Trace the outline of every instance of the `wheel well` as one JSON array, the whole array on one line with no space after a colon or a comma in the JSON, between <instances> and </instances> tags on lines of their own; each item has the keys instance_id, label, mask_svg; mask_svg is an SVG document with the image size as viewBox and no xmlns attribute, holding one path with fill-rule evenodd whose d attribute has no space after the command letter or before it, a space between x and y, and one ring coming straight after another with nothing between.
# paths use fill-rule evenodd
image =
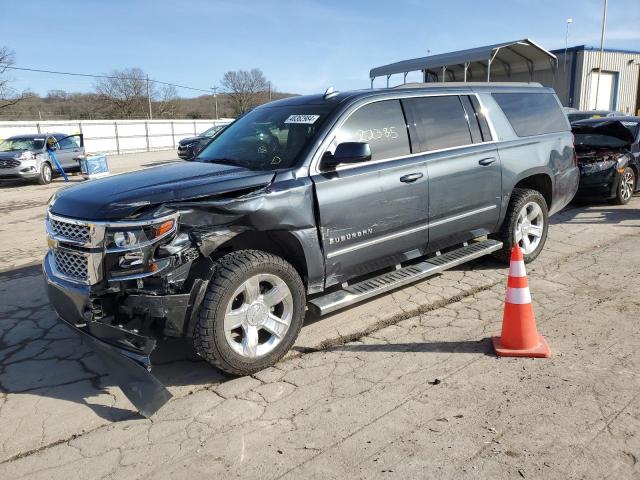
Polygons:
<instances>
[{"instance_id":1,"label":"wheel well","mask_svg":"<svg viewBox=\"0 0 640 480\"><path fill-rule=\"evenodd\" d=\"M297 238L290 233L285 231L262 232L258 231L249 231L238 235L216 249L212 255L215 259L233 251L252 249L259 250L279 256L291 264L297 271L306 286L308 277L307 272L306 262L303 249Z\"/></svg>"},{"instance_id":2,"label":"wheel well","mask_svg":"<svg viewBox=\"0 0 640 480\"><path fill-rule=\"evenodd\" d=\"M552 201L552 185L551 178L545 174L537 174L520 180L513 188L529 188L538 191L544 198L549 209Z\"/></svg>"}]
</instances>

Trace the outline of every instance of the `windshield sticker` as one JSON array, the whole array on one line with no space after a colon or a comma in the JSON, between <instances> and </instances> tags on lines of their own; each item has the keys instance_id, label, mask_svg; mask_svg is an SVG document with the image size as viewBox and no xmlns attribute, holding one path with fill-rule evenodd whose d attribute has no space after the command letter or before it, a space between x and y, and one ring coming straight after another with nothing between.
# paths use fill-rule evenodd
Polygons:
<instances>
[{"instance_id":1,"label":"windshield sticker","mask_svg":"<svg viewBox=\"0 0 640 480\"><path fill-rule=\"evenodd\" d=\"M285 121L284 123L287 124L291 123L296 124L313 124L319 117L319 115L290 115Z\"/></svg>"}]
</instances>

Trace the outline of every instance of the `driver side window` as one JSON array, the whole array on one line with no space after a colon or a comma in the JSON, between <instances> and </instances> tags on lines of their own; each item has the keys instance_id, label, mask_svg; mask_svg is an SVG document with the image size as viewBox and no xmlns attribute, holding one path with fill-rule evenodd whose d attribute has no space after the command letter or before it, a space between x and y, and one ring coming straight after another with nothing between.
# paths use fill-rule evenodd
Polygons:
<instances>
[{"instance_id":1,"label":"driver side window","mask_svg":"<svg viewBox=\"0 0 640 480\"><path fill-rule=\"evenodd\" d=\"M63 149L70 149L79 148L79 146L76 141L73 137L68 137L59 141L60 148Z\"/></svg>"},{"instance_id":2,"label":"driver side window","mask_svg":"<svg viewBox=\"0 0 640 480\"><path fill-rule=\"evenodd\" d=\"M411 154L410 149L406 123L399 100L384 100L365 105L354 112L339 129L330 149L334 151L337 145L344 142L364 142L369 143L372 155L372 161L398 157Z\"/></svg>"}]
</instances>

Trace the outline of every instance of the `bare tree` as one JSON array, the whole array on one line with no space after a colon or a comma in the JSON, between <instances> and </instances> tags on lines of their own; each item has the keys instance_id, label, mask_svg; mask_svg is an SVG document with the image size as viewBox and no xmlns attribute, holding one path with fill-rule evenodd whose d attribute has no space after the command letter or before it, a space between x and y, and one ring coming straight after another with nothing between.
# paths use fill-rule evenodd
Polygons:
<instances>
[{"instance_id":1,"label":"bare tree","mask_svg":"<svg viewBox=\"0 0 640 480\"><path fill-rule=\"evenodd\" d=\"M0 109L12 106L16 104L25 98L25 93L18 94L13 88L9 87L10 79L5 76L6 71L12 66L14 65L14 53L6 47L0 47Z\"/></svg>"},{"instance_id":2,"label":"bare tree","mask_svg":"<svg viewBox=\"0 0 640 480\"><path fill-rule=\"evenodd\" d=\"M229 71L224 74L221 84L230 98L232 105L235 114L239 115L243 114L259 104L264 102L264 93L268 88L269 84L263 73L260 69L255 68L250 71L241 70L237 71Z\"/></svg>"},{"instance_id":3,"label":"bare tree","mask_svg":"<svg viewBox=\"0 0 640 480\"><path fill-rule=\"evenodd\" d=\"M147 91L146 76L140 68L130 68L122 70L115 70L108 74L108 78L99 79L96 85L96 92L101 100L103 108L109 112L123 118L127 118L139 116L144 116L147 109Z\"/></svg>"},{"instance_id":4,"label":"bare tree","mask_svg":"<svg viewBox=\"0 0 640 480\"><path fill-rule=\"evenodd\" d=\"M152 90L152 100L154 100L154 106L157 111L157 116L165 118L174 118L178 109L178 102L179 98L175 87L171 85L166 85L162 84L157 88L154 83Z\"/></svg>"}]
</instances>

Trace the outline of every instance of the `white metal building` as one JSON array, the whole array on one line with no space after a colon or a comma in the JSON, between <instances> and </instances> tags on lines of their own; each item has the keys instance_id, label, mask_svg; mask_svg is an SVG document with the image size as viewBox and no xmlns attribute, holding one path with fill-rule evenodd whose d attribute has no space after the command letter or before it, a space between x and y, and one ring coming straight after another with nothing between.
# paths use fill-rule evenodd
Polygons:
<instances>
[{"instance_id":1,"label":"white metal building","mask_svg":"<svg viewBox=\"0 0 640 480\"><path fill-rule=\"evenodd\" d=\"M582 110L593 109L605 109L616 110L629 114L638 114L640 110L640 51L605 49L603 54L602 71L599 88L597 85L599 60L600 53L598 48L584 46L569 47L565 60L564 49L552 51L558 58L557 70L553 86L564 105Z\"/></svg>"}]
</instances>

